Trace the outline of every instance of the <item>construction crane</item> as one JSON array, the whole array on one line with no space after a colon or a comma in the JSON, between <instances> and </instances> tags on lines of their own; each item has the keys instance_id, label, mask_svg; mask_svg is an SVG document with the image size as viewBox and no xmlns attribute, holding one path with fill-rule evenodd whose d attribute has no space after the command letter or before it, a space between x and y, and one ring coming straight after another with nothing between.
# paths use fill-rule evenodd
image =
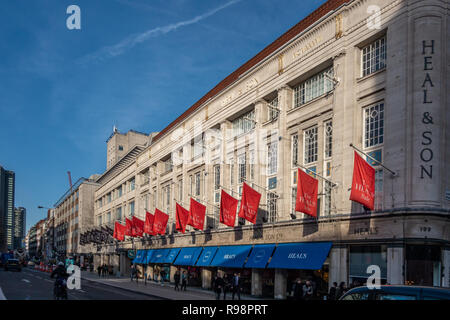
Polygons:
<instances>
[{"instance_id":1,"label":"construction crane","mask_svg":"<svg viewBox=\"0 0 450 320\"><path fill-rule=\"evenodd\" d=\"M70 188L70 189L72 193L72 182L71 175L70 171L66 172L68 173Z\"/></svg>"}]
</instances>

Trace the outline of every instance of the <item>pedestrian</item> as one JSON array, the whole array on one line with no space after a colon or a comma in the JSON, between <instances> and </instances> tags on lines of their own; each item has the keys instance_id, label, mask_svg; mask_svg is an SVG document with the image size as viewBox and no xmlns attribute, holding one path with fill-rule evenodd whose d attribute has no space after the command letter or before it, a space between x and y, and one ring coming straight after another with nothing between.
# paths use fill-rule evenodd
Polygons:
<instances>
[{"instance_id":1,"label":"pedestrian","mask_svg":"<svg viewBox=\"0 0 450 320\"><path fill-rule=\"evenodd\" d=\"M97 267L98 276L101 277L101 271L102 269L100 265Z\"/></svg>"},{"instance_id":2,"label":"pedestrian","mask_svg":"<svg viewBox=\"0 0 450 320\"><path fill-rule=\"evenodd\" d=\"M106 277L107 276L107 272L108 272L106 264L104 264L103 267L103 276Z\"/></svg>"},{"instance_id":3,"label":"pedestrian","mask_svg":"<svg viewBox=\"0 0 450 320\"><path fill-rule=\"evenodd\" d=\"M164 286L164 280L166 273L164 269L163 268L160 272L160 276L161 286Z\"/></svg>"},{"instance_id":4,"label":"pedestrian","mask_svg":"<svg viewBox=\"0 0 450 320\"><path fill-rule=\"evenodd\" d=\"M337 290L338 289L337 286L337 282L333 282L333 286L331 287L329 291L328 300L336 300Z\"/></svg>"},{"instance_id":5,"label":"pedestrian","mask_svg":"<svg viewBox=\"0 0 450 320\"><path fill-rule=\"evenodd\" d=\"M306 300L311 300L313 296L313 285L312 287L311 281L308 280L303 287L303 299Z\"/></svg>"},{"instance_id":6,"label":"pedestrian","mask_svg":"<svg viewBox=\"0 0 450 320\"><path fill-rule=\"evenodd\" d=\"M130 278L131 282L132 282L135 275L136 270L134 264L131 265L130 274Z\"/></svg>"},{"instance_id":7,"label":"pedestrian","mask_svg":"<svg viewBox=\"0 0 450 320\"><path fill-rule=\"evenodd\" d=\"M214 290L216 294L216 300L220 300L220 296L224 285L224 281L222 277L219 275L217 273L214 279Z\"/></svg>"},{"instance_id":8,"label":"pedestrian","mask_svg":"<svg viewBox=\"0 0 450 320\"><path fill-rule=\"evenodd\" d=\"M187 281L187 275L186 271L183 271L182 275L181 276L181 289L182 291L184 287L184 291L186 291Z\"/></svg>"},{"instance_id":9,"label":"pedestrian","mask_svg":"<svg viewBox=\"0 0 450 320\"><path fill-rule=\"evenodd\" d=\"M233 301L236 293L239 301L240 299L241 282L240 273L234 273L234 276L232 280L232 299Z\"/></svg>"},{"instance_id":10,"label":"pedestrian","mask_svg":"<svg viewBox=\"0 0 450 320\"><path fill-rule=\"evenodd\" d=\"M300 278L297 278L293 285L293 296L295 300L299 300L303 299L303 286Z\"/></svg>"},{"instance_id":11,"label":"pedestrian","mask_svg":"<svg viewBox=\"0 0 450 320\"><path fill-rule=\"evenodd\" d=\"M174 277L175 285L175 292L176 290L180 291L179 285L180 281L180 272L178 269L175 273Z\"/></svg>"},{"instance_id":12,"label":"pedestrian","mask_svg":"<svg viewBox=\"0 0 450 320\"><path fill-rule=\"evenodd\" d=\"M230 291L231 285L231 280L229 274L225 274L223 278L224 283L223 288L223 299L226 300L226 296L229 291Z\"/></svg>"},{"instance_id":13,"label":"pedestrian","mask_svg":"<svg viewBox=\"0 0 450 320\"><path fill-rule=\"evenodd\" d=\"M336 296L336 300L338 300L347 290L345 282L341 282L337 290Z\"/></svg>"}]
</instances>

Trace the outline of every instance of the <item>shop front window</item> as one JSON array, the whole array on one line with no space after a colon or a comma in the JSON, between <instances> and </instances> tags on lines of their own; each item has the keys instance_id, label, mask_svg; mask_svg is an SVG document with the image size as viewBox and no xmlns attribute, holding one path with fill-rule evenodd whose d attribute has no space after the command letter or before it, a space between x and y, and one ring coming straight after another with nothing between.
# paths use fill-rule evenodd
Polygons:
<instances>
[{"instance_id":1,"label":"shop front window","mask_svg":"<svg viewBox=\"0 0 450 320\"><path fill-rule=\"evenodd\" d=\"M367 273L367 268L372 265L379 266L381 273L380 278L382 284L386 284L387 278L387 247L384 245L374 246L376 245L371 245L361 246L358 245L354 246L350 246L349 265L349 287L364 285L373 272Z\"/></svg>"},{"instance_id":2,"label":"shop front window","mask_svg":"<svg viewBox=\"0 0 450 320\"><path fill-rule=\"evenodd\" d=\"M406 284L412 285L435 286L441 286L441 252L440 247L436 246L414 245L408 245L406 248Z\"/></svg>"}]
</instances>

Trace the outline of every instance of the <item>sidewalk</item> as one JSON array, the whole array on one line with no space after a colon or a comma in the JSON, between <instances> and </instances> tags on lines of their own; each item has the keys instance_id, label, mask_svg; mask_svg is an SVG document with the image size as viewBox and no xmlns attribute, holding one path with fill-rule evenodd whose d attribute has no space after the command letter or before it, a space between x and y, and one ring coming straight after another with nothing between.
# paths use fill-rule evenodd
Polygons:
<instances>
[{"instance_id":1,"label":"sidewalk","mask_svg":"<svg viewBox=\"0 0 450 320\"><path fill-rule=\"evenodd\" d=\"M86 271L82 271L81 278L88 281L95 282L114 287L147 295L163 299L174 300L215 300L215 294L212 290L207 290L195 287L187 287L187 291L174 291L174 284L165 282L163 287L162 285L153 281L147 281L146 285L143 279L139 279L138 284L134 279L132 283L129 277L121 277L109 276L100 278L97 273ZM241 300L260 300L260 299L247 295L241 294ZM231 300L232 295L230 291L227 295L227 300ZM221 295L221 299L223 299L223 295Z\"/></svg>"}]
</instances>

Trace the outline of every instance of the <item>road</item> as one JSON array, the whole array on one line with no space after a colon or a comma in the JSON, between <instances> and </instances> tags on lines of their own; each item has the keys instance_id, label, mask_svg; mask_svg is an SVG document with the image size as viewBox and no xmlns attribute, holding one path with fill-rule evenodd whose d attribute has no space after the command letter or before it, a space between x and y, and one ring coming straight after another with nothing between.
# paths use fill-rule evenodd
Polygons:
<instances>
[{"instance_id":1,"label":"road","mask_svg":"<svg viewBox=\"0 0 450 320\"><path fill-rule=\"evenodd\" d=\"M4 299L11 300L53 300L53 291L54 279L50 279L50 274L36 271L32 269L23 268L21 272L15 271L5 271L2 267L0 270L0 300ZM69 300L158 300L158 297L153 297L121 289L85 280L81 280L81 290L68 290L68 296Z\"/></svg>"}]
</instances>

